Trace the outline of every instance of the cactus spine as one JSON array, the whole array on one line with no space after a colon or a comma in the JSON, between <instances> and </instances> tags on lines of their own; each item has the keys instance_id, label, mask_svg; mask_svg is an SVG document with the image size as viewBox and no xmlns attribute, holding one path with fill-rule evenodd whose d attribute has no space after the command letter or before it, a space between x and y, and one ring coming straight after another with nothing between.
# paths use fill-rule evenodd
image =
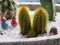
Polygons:
<instances>
[{"instance_id":1,"label":"cactus spine","mask_svg":"<svg viewBox=\"0 0 60 45\"><path fill-rule=\"evenodd\" d=\"M54 21L56 13L55 4L55 0L40 0L41 4L41 6L45 8L48 12L49 16L49 21Z\"/></svg>"},{"instance_id":2,"label":"cactus spine","mask_svg":"<svg viewBox=\"0 0 60 45\"><path fill-rule=\"evenodd\" d=\"M46 29L48 20L48 14L46 10L40 7L41 8L38 8L35 12L35 14L33 20L33 31L34 29L37 34L35 35L42 34L46 33Z\"/></svg>"},{"instance_id":3,"label":"cactus spine","mask_svg":"<svg viewBox=\"0 0 60 45\"><path fill-rule=\"evenodd\" d=\"M21 34L25 35L31 30L31 26L30 17L28 12L29 10L27 6L23 5L21 7L20 5L18 17L19 17L19 24L21 28Z\"/></svg>"}]
</instances>

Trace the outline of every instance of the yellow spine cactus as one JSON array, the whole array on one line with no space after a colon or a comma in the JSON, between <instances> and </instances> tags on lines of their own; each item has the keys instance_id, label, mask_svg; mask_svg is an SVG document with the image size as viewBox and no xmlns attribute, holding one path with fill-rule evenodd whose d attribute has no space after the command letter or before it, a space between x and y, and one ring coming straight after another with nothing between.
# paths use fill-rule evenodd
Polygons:
<instances>
[{"instance_id":1,"label":"yellow spine cactus","mask_svg":"<svg viewBox=\"0 0 60 45\"><path fill-rule=\"evenodd\" d=\"M36 33L36 35L41 34L42 34L46 33L46 29L48 20L48 14L46 10L41 7L37 9L36 9L33 20L33 29Z\"/></svg>"},{"instance_id":2,"label":"yellow spine cactus","mask_svg":"<svg viewBox=\"0 0 60 45\"><path fill-rule=\"evenodd\" d=\"M31 25L29 13L28 11L29 11L28 7L24 5L23 5L19 7L19 11L18 15L19 19L18 17L19 23L20 28L21 26L21 34L26 35L31 29Z\"/></svg>"}]
</instances>

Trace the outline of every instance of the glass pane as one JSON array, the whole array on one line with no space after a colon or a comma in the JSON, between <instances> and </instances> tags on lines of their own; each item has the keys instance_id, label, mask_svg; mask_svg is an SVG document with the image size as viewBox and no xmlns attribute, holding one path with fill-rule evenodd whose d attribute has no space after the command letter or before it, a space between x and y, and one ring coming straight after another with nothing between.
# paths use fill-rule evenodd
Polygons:
<instances>
[{"instance_id":1,"label":"glass pane","mask_svg":"<svg viewBox=\"0 0 60 45\"><path fill-rule=\"evenodd\" d=\"M60 0L56 0L56 3L60 4Z\"/></svg>"},{"instance_id":2,"label":"glass pane","mask_svg":"<svg viewBox=\"0 0 60 45\"><path fill-rule=\"evenodd\" d=\"M39 0L20 0L20 2L39 2Z\"/></svg>"},{"instance_id":3,"label":"glass pane","mask_svg":"<svg viewBox=\"0 0 60 45\"><path fill-rule=\"evenodd\" d=\"M19 2L39 2L41 0L19 0ZM55 0L57 4L60 4L60 0Z\"/></svg>"}]
</instances>

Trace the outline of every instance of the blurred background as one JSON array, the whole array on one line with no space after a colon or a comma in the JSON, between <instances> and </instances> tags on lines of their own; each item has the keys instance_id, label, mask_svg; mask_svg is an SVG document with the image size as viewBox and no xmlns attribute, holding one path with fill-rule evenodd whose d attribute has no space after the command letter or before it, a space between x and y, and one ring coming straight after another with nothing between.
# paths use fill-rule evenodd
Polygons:
<instances>
[{"instance_id":1,"label":"blurred background","mask_svg":"<svg viewBox=\"0 0 60 45\"><path fill-rule=\"evenodd\" d=\"M34 10L39 7L40 7L40 0L14 0L15 2L18 6L18 7L23 4L27 5L30 9L31 10L33 11ZM56 11L59 12L60 12L60 0L55 0Z\"/></svg>"},{"instance_id":2,"label":"blurred background","mask_svg":"<svg viewBox=\"0 0 60 45\"><path fill-rule=\"evenodd\" d=\"M39 0L18 0L21 2L39 2ZM55 0L57 4L60 4L60 0Z\"/></svg>"}]
</instances>

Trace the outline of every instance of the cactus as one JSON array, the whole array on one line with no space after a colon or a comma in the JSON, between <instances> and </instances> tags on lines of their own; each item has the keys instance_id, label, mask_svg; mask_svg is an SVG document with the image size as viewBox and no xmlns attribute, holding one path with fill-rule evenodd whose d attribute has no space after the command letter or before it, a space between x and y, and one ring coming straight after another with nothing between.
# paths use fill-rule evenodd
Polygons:
<instances>
[{"instance_id":1,"label":"cactus","mask_svg":"<svg viewBox=\"0 0 60 45\"><path fill-rule=\"evenodd\" d=\"M54 21L55 19L56 11L55 6L55 2L54 1L56 0L40 0L41 4L41 6L47 10L49 15L49 21Z\"/></svg>"},{"instance_id":2,"label":"cactus","mask_svg":"<svg viewBox=\"0 0 60 45\"><path fill-rule=\"evenodd\" d=\"M41 6L44 8L46 8L46 1L44 0L45 1L40 0Z\"/></svg>"},{"instance_id":3,"label":"cactus","mask_svg":"<svg viewBox=\"0 0 60 45\"><path fill-rule=\"evenodd\" d=\"M37 34L35 35L42 34L46 33L46 29L48 20L48 14L46 10L43 8L42 7L38 8L35 12L35 14L33 20L33 31L34 29Z\"/></svg>"},{"instance_id":4,"label":"cactus","mask_svg":"<svg viewBox=\"0 0 60 45\"><path fill-rule=\"evenodd\" d=\"M36 37L37 36L35 31L34 30L30 30L28 34L27 35L28 38L32 37Z\"/></svg>"},{"instance_id":5,"label":"cactus","mask_svg":"<svg viewBox=\"0 0 60 45\"><path fill-rule=\"evenodd\" d=\"M31 26L30 17L28 12L29 10L27 6L23 5L19 7L19 11L18 15L19 19L19 25L21 28L21 34L25 35L31 30Z\"/></svg>"}]
</instances>

